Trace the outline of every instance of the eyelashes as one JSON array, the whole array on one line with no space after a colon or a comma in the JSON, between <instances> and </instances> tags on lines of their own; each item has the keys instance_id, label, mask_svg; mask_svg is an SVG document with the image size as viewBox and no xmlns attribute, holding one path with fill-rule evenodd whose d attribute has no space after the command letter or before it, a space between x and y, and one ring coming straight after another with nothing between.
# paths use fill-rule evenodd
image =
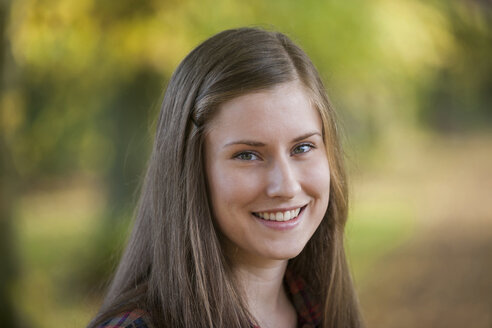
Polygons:
<instances>
[{"instance_id":1,"label":"eyelashes","mask_svg":"<svg viewBox=\"0 0 492 328\"><path fill-rule=\"evenodd\" d=\"M313 144L309 143L303 143L298 145L292 150L293 154L299 154L306 153L310 151L316 147Z\"/></svg>"},{"instance_id":2,"label":"eyelashes","mask_svg":"<svg viewBox=\"0 0 492 328\"><path fill-rule=\"evenodd\" d=\"M253 151L240 151L242 152L235 153L232 158L235 159L242 161L254 161L263 159L261 157L257 152ZM303 143L295 145L291 151L291 155L294 156L298 156L309 152L316 148L315 144L309 143Z\"/></svg>"},{"instance_id":3,"label":"eyelashes","mask_svg":"<svg viewBox=\"0 0 492 328\"><path fill-rule=\"evenodd\" d=\"M248 161L259 160L259 157L254 152L248 151L244 151L246 152L241 152L233 156L233 158L238 159L244 161Z\"/></svg>"}]
</instances>

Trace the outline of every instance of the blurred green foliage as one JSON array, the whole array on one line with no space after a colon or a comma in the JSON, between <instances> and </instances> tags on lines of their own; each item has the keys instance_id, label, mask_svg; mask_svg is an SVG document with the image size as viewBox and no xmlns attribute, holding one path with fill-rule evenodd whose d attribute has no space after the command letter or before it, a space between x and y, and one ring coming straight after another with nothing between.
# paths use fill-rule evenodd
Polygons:
<instances>
[{"instance_id":1,"label":"blurred green foliage","mask_svg":"<svg viewBox=\"0 0 492 328\"><path fill-rule=\"evenodd\" d=\"M10 48L4 47L3 52L11 50L12 59L8 61L10 74L4 80L2 96L2 128L17 170L22 178L28 179L51 174L57 175L82 171L108 176L118 174L117 181L124 176L124 172L116 173L122 166L131 174L127 179L132 180L141 167L148 151L150 123L154 116L165 83L181 58L202 39L225 28L246 25L272 26L288 33L305 48L321 71L333 100L342 112L350 135L359 137L359 141L370 140L377 142L419 127L423 124L431 128L465 130L476 124L484 125L490 121L491 73L491 9L481 2L433 2L398 0L360 1L253 1L247 4L236 1L117 1L18 0L13 2L7 31ZM133 156L142 147L143 156Z\"/></svg>"},{"instance_id":2,"label":"blurred green foliage","mask_svg":"<svg viewBox=\"0 0 492 328\"><path fill-rule=\"evenodd\" d=\"M15 298L20 317L29 312L30 318L24 325L46 327L57 315L39 315L50 311L70 295L85 295L79 286L101 285L106 279L116 260L106 261L122 243L152 139L152 127L166 83L179 62L198 42L223 29L251 25L277 29L288 34L306 50L321 73L329 93L344 123L348 142L368 164L374 154L407 148L420 133L463 133L480 129L489 131L492 120L492 6L487 1L401 0L304 1L170 0L111 0L3 0L1 10L1 86L0 101L1 199L0 216L5 253L5 258L17 258L16 244L22 260L6 261L1 273L11 278L19 265L30 280L19 280ZM84 206L98 210L88 210L71 219L71 206L48 210L45 221L35 213L26 213L24 208L39 208L24 201L40 190L69 185L68 181L90 181L98 199ZM354 255L362 249L376 255L409 229L407 223L391 225L392 210L386 209L377 223L352 228L354 238L376 229L389 238L360 245L351 241ZM40 309L34 305L44 300L43 283L60 294ZM10 240L12 222L19 218L20 240ZM19 291L31 290L31 302L23 301ZM9 302L11 291L3 294L1 301ZM49 280L41 272L56 270ZM372 216L365 209L353 216ZM80 205L80 200L73 200L73 209ZM25 228L26 221L36 228ZM1 283L11 286L8 278Z\"/></svg>"}]
</instances>

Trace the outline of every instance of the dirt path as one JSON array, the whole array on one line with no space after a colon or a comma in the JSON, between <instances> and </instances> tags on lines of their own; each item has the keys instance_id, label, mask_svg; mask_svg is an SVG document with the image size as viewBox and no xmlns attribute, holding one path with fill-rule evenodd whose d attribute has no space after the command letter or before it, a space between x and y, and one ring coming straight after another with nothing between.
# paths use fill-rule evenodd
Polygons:
<instances>
[{"instance_id":1,"label":"dirt path","mask_svg":"<svg viewBox=\"0 0 492 328\"><path fill-rule=\"evenodd\" d=\"M399 249L381 259L371 271L369 279L361 288L360 297L368 328L404 328L408 327L451 328L457 327L492 328L492 151L492 139L481 139L447 143L436 147L428 158L418 163L426 169L414 172L426 172L414 178L420 191L418 195L418 224L415 237Z\"/></svg>"},{"instance_id":2,"label":"dirt path","mask_svg":"<svg viewBox=\"0 0 492 328\"><path fill-rule=\"evenodd\" d=\"M448 328L459 327L492 328L492 234L487 234L482 231L464 233L455 229L430 231L393 253L383 260L380 267L372 275L370 281L362 290L361 299L368 327L390 328L399 327L417 327Z\"/></svg>"}]
</instances>

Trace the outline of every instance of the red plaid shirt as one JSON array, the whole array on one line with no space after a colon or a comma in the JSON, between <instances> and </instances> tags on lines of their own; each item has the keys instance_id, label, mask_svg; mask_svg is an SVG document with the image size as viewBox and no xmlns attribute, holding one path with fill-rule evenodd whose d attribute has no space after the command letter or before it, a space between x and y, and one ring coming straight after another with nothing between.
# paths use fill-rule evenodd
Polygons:
<instances>
[{"instance_id":1,"label":"red plaid shirt","mask_svg":"<svg viewBox=\"0 0 492 328\"><path fill-rule=\"evenodd\" d=\"M301 276L296 276L289 270L287 270L284 278L288 293L290 294L292 302L296 310L298 318L298 327L305 328L313 328L318 327L321 323L321 307L318 301L314 297L309 287Z\"/></svg>"},{"instance_id":2,"label":"red plaid shirt","mask_svg":"<svg viewBox=\"0 0 492 328\"><path fill-rule=\"evenodd\" d=\"M288 269L285 274L285 282L287 289L297 313L298 319L298 327L303 328L315 328L320 325L321 317L320 305L315 301L304 280L300 277L294 276ZM107 321L98 327L100 328L153 328L148 313L137 308L136 310L125 312ZM257 326L253 326L253 328L261 328Z\"/></svg>"}]
</instances>

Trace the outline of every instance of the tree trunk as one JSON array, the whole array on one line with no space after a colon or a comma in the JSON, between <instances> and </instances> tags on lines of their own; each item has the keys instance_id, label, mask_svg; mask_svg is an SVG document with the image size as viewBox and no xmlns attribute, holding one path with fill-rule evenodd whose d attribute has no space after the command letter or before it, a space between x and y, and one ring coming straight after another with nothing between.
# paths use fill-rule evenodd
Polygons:
<instances>
[{"instance_id":1,"label":"tree trunk","mask_svg":"<svg viewBox=\"0 0 492 328\"><path fill-rule=\"evenodd\" d=\"M5 130L5 122L2 122L3 112L5 108L0 107L0 257L1 261L0 268L0 322L2 327L11 327L15 328L21 326L17 320L12 298L12 286L17 268L15 259L14 242L12 227L13 204L15 199L16 190L15 177L15 170L11 159L8 142ZM6 36L11 0L0 0L0 105L5 95L5 90L10 87L9 83L9 79L6 73L12 63L9 41L7 35Z\"/></svg>"}]
</instances>

